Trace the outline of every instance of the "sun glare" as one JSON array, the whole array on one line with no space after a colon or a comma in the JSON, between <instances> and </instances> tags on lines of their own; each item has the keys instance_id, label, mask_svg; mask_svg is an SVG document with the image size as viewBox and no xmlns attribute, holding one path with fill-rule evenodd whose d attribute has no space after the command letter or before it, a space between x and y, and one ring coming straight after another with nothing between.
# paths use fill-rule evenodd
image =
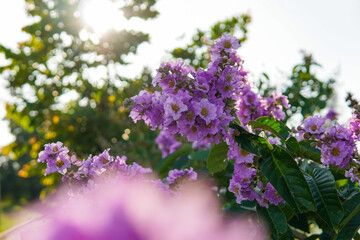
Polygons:
<instances>
[{"instance_id":1,"label":"sun glare","mask_svg":"<svg viewBox=\"0 0 360 240\"><path fill-rule=\"evenodd\" d=\"M95 33L101 34L112 28L114 29L118 26L126 21L121 12L116 4L108 0L82 0L80 6L80 13L84 21L92 28Z\"/></svg>"}]
</instances>

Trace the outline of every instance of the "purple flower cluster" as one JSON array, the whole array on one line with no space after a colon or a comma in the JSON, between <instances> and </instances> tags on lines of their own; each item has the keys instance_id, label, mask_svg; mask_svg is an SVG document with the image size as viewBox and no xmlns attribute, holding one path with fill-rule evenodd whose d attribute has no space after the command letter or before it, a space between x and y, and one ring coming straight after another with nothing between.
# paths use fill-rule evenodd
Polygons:
<instances>
[{"instance_id":1,"label":"purple flower cluster","mask_svg":"<svg viewBox=\"0 0 360 240\"><path fill-rule=\"evenodd\" d=\"M40 152L39 155L38 162L45 162L47 163L47 167L45 171L45 175L55 172L59 172L63 175L66 173L68 168L70 168L74 157L70 157L68 154L69 151L67 147L63 146L63 143L59 142L55 143L45 144L45 150Z\"/></svg>"},{"instance_id":2,"label":"purple flower cluster","mask_svg":"<svg viewBox=\"0 0 360 240\"><path fill-rule=\"evenodd\" d=\"M354 139L359 141L360 139L360 120L357 115L358 114L353 114L352 118L350 118L349 123L349 128L352 133L353 133L353 137Z\"/></svg>"},{"instance_id":3,"label":"purple flower cluster","mask_svg":"<svg viewBox=\"0 0 360 240\"><path fill-rule=\"evenodd\" d=\"M70 189L69 195L73 195L77 192L81 193L90 192L96 189L95 180L100 178L111 179L141 179L144 175L149 175L153 171L149 168L144 168L136 163L128 164L126 163L127 159L126 156L118 156L114 157L109 154L109 149L107 149L100 154L94 156L90 155L88 158L81 161L78 160L74 154L71 158L68 154L69 150L61 142L46 144L44 150L40 152L38 162L47 162L47 168L44 175L56 172L58 172L64 175L61 181L69 183L70 186L74 185L77 189ZM167 184L163 183L160 179L154 179L150 181L158 188L171 192L169 188L169 184L176 184L182 179L187 179L193 181L197 180L197 174L191 167L190 169L176 170L171 170L166 178ZM63 162L62 166L57 166L58 160Z\"/></svg>"},{"instance_id":4,"label":"purple flower cluster","mask_svg":"<svg viewBox=\"0 0 360 240\"><path fill-rule=\"evenodd\" d=\"M240 46L237 39L228 35L225 35L216 41L211 51L211 61L208 66L207 70L200 69L196 71L190 66L184 66L182 62L171 63L165 63L157 70L157 74L153 81L153 85L161 87L161 92L156 91L153 93L142 91L136 96L132 98L133 107L130 115L135 122L141 119L148 125L154 129L158 127L172 134L179 134L186 137L190 142L196 141L206 144L213 142L219 142L226 133L230 121L234 120L234 106L239 97L242 90L247 84L246 76L247 74L242 67L242 62L236 54L235 50Z\"/></svg>"},{"instance_id":5,"label":"purple flower cluster","mask_svg":"<svg viewBox=\"0 0 360 240\"><path fill-rule=\"evenodd\" d=\"M161 131L155 140L155 141L158 145L158 146L162 153L162 157L164 158L170 154L176 151L181 145L181 143L177 141L176 140L174 135L164 130L162 131Z\"/></svg>"},{"instance_id":6,"label":"purple flower cluster","mask_svg":"<svg viewBox=\"0 0 360 240\"><path fill-rule=\"evenodd\" d=\"M82 187L87 188L93 183L93 179L99 176L107 176L127 178L132 178L141 176L147 173L151 173L153 171L148 168L144 168L136 163L133 163L129 165L125 164L127 160L126 156L118 156L114 157L109 154L109 148L100 154L95 156L89 156L88 158L81 161L77 159L75 155L70 157L68 154L69 150L60 142L47 144L45 146L45 150L41 151L39 154L38 162L47 162L47 167L45 171L45 175L55 172L58 172L65 176L61 179L65 182L76 183Z\"/></svg>"},{"instance_id":7,"label":"purple flower cluster","mask_svg":"<svg viewBox=\"0 0 360 240\"><path fill-rule=\"evenodd\" d=\"M265 187L258 177L256 173L257 173L255 168L251 167L252 164L240 163L240 164L235 162L234 167L234 173L230 182L228 190L234 193L236 198L236 202L239 204L244 200L249 200L251 201L256 200L261 206L268 207L269 203L276 205L284 201L270 183L267 183Z\"/></svg>"},{"instance_id":8,"label":"purple flower cluster","mask_svg":"<svg viewBox=\"0 0 360 240\"><path fill-rule=\"evenodd\" d=\"M175 184L180 181L179 180L183 179L187 178L186 179L194 181L197 180L197 173L193 171L193 168L189 168L191 169L186 169L180 170L176 169L169 171L168 176L166 179L166 181L170 184Z\"/></svg>"},{"instance_id":9,"label":"purple flower cluster","mask_svg":"<svg viewBox=\"0 0 360 240\"><path fill-rule=\"evenodd\" d=\"M213 142L218 143L223 140L229 146L228 159L235 159L236 170L247 163L252 163L254 156L241 149L234 139L234 129L229 128L229 123L234 120L237 115L245 128L248 122L262 116L271 116L277 119L285 118L284 108L289 108L287 97L280 94L274 94L270 97L263 98L252 91L247 79L247 72L243 71L242 61L236 54L235 50L240 46L238 39L224 34L220 39L216 40L210 52L211 60L206 70L202 69L195 70L190 66L184 66L181 61L174 63L165 63L157 70L157 74L153 81L153 85L161 88L161 92L157 91L153 93L142 91L131 99L133 106L130 115L134 121L142 120L153 129L159 128L171 135L179 134L186 137L188 141L208 145ZM254 167L247 171L243 171L241 177L235 170L232 184L241 184L240 190L241 196L237 200L248 199L260 199L258 194L250 187L251 180L256 171ZM166 147L161 146L161 142L166 141L161 135L158 141L164 155L170 153L169 149L174 142L170 142ZM175 170L170 174L186 174Z\"/></svg>"},{"instance_id":10,"label":"purple flower cluster","mask_svg":"<svg viewBox=\"0 0 360 240\"><path fill-rule=\"evenodd\" d=\"M301 138L317 140L316 146L321 152L321 161L323 165L329 167L331 164L346 169L345 176L351 179L351 181L358 181L360 184L360 170L359 165L360 161L355 156L357 153L356 140L359 140L360 125L355 115L349 121L349 128L346 127L337 123L330 125L326 128L325 127L326 119L319 116L315 116L313 117L309 117L304 120L302 127L300 127L299 132L301 134Z\"/></svg>"},{"instance_id":11,"label":"purple flower cluster","mask_svg":"<svg viewBox=\"0 0 360 240\"><path fill-rule=\"evenodd\" d=\"M270 116L278 120L284 119L286 115L283 110L284 108L287 109L290 107L286 96L276 93L275 93L270 97L263 98L259 95L253 92L250 86L248 84L241 92L240 98L237 102L236 106L237 110L237 115L239 119L243 124L247 124L250 120L254 120L260 117L265 116Z\"/></svg>"},{"instance_id":12,"label":"purple flower cluster","mask_svg":"<svg viewBox=\"0 0 360 240\"><path fill-rule=\"evenodd\" d=\"M300 131L303 136L309 138L316 139L318 142L317 146L321 151L321 160L324 166L335 165L341 168L345 168L353 156L354 150L356 147L353 137L353 132L344 126L339 124L331 125L325 130L324 124L326 119L319 116L315 116L313 117L309 117L304 120L302 128Z\"/></svg>"}]
</instances>

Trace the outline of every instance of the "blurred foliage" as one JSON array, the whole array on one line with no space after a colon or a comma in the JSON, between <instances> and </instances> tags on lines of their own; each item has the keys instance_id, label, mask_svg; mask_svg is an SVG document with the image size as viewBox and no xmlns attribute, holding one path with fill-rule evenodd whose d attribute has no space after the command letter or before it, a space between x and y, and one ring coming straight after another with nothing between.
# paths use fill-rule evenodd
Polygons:
<instances>
[{"instance_id":1,"label":"blurred foliage","mask_svg":"<svg viewBox=\"0 0 360 240\"><path fill-rule=\"evenodd\" d=\"M303 52L303 63L294 66L290 78L291 83L285 90L283 94L288 97L291 108L286 112L287 116L287 119L291 118L294 114L299 113L304 117L311 116L323 109L327 108L329 103L329 99L333 98L335 94L334 86L335 80L331 78L325 81L319 80L314 71L314 67L321 67L318 63L314 61L311 54L307 54Z\"/></svg>"},{"instance_id":2,"label":"blurred foliage","mask_svg":"<svg viewBox=\"0 0 360 240\"><path fill-rule=\"evenodd\" d=\"M282 94L288 97L291 108L285 111L286 115L284 122L288 122L289 125L292 125L292 118L296 115L302 119L316 114L320 114L321 110L333 107L333 101L335 98L335 79L331 78L327 80L322 80L317 77L318 74L316 70L322 66L313 60L312 54L308 54L302 51L302 61L300 64L296 64L293 68L291 74L288 78L288 82L282 86L281 90ZM277 91L277 89L274 85L274 83L266 73L262 73L259 79L255 84L259 91L260 95L266 97Z\"/></svg>"},{"instance_id":3,"label":"blurred foliage","mask_svg":"<svg viewBox=\"0 0 360 240\"><path fill-rule=\"evenodd\" d=\"M132 120L128 118L129 110L123 103L124 100L138 93L152 79L149 70L145 69L139 78L130 80L122 77L118 69L120 65L127 64L125 57L129 54L136 54L137 48L140 44L149 41L149 35L144 33L124 30L120 31L110 30L102 35L97 34L80 18L79 7L79 0L26 0L26 9L33 22L22 29L28 36L27 40L19 43L17 49L13 50L0 44L0 51L9 62L0 68L0 74L8 83L8 89L13 97L6 105L6 118L10 123L10 129L15 138L14 142L2 148L1 155L13 161L5 161L1 166L2 197L18 202L22 199L32 199L38 196L41 189L38 178L32 176L43 176L43 165L36 162L38 154L48 142L62 141L82 159L90 154L97 154L110 147L112 154L127 155L130 161L136 160L148 166L161 156L153 140L156 135L141 123L134 125ZM123 10L127 18L138 17L145 19L153 18L158 14L154 9L155 1L126 1ZM59 182L59 177L50 177L41 178L41 185L49 186L48 191Z\"/></svg>"}]
</instances>

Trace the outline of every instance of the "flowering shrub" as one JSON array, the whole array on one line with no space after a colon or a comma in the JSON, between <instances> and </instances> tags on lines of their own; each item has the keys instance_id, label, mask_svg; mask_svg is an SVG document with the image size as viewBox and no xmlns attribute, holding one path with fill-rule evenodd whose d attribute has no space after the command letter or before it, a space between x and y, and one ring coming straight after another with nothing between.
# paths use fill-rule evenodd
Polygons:
<instances>
[{"instance_id":1,"label":"flowering shrub","mask_svg":"<svg viewBox=\"0 0 360 240\"><path fill-rule=\"evenodd\" d=\"M271 236L276 239L298 238L303 239L320 237L315 234L311 235L310 225L315 223L322 231L321 238L350 239L355 235L360 225L360 191L358 185L360 181L359 155L356 145L360 138L359 107L354 106L354 116L349 122L349 127L335 123L336 113L330 112L326 117L316 116L306 118L297 129L291 130L281 121L286 115L284 111L290 107L286 96L275 92L269 97L260 96L249 82L241 59L235 54L240 42L227 34L216 40L210 52L211 60L206 69L195 69L179 61L161 64L152 83L157 90L153 92L143 90L132 98L132 110L129 116L135 121L143 120L153 130L160 128L161 132L156 141L163 154L164 159L156 170L162 179L149 181L168 191L182 179L197 180L197 172L201 173L202 179L213 179L211 184L223 203L223 209L231 212L240 211L254 211L268 222ZM75 181L88 188L92 176L105 175L109 172L122 176L137 178L151 171L136 164L126 165L126 157L111 157L108 149L99 155L80 161L75 156L69 157L67 148L60 143L45 145L45 150L39 154L39 162L47 162L46 174L57 172L63 175L63 181ZM183 141L193 142L194 151L187 147L179 147Z\"/></svg>"}]
</instances>

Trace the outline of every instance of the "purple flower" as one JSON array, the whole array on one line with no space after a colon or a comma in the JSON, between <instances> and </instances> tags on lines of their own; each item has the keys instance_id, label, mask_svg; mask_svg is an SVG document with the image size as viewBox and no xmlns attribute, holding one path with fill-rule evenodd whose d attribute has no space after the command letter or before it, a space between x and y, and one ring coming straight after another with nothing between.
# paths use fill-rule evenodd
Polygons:
<instances>
[{"instance_id":1,"label":"purple flower","mask_svg":"<svg viewBox=\"0 0 360 240\"><path fill-rule=\"evenodd\" d=\"M237 103L236 107L238 111L236 113L239 119L243 124L247 124L250 120L254 120L262 116L269 116L269 113L266 112L265 108L268 104L262 104L262 99L256 94L251 90L250 86L246 86L241 92L240 98L238 102Z\"/></svg>"},{"instance_id":2,"label":"purple flower","mask_svg":"<svg viewBox=\"0 0 360 240\"><path fill-rule=\"evenodd\" d=\"M352 118L350 118L349 123L349 128L352 133L352 137L356 140L360 140L360 120L356 117L358 116L354 114Z\"/></svg>"},{"instance_id":3,"label":"purple flower","mask_svg":"<svg viewBox=\"0 0 360 240\"><path fill-rule=\"evenodd\" d=\"M220 53L223 51L227 53L229 53L234 50L238 49L240 46L239 41L238 39L227 34L224 34L221 38L216 40L214 45L211 50L211 58L213 61L221 57Z\"/></svg>"},{"instance_id":4,"label":"purple flower","mask_svg":"<svg viewBox=\"0 0 360 240\"><path fill-rule=\"evenodd\" d=\"M268 137L268 142L272 145L279 145L281 142L280 138L276 137Z\"/></svg>"},{"instance_id":5,"label":"purple flower","mask_svg":"<svg viewBox=\"0 0 360 240\"><path fill-rule=\"evenodd\" d=\"M229 144L229 149L227 154L227 158L230 159L234 159L236 164L247 163L253 163L254 154L252 154L241 148L240 148L236 142L233 142L230 146Z\"/></svg>"},{"instance_id":6,"label":"purple flower","mask_svg":"<svg viewBox=\"0 0 360 240\"><path fill-rule=\"evenodd\" d=\"M268 97L264 99L261 100L263 107L268 115L272 116L273 117L278 120L280 120L284 119L286 115L284 111L283 112L283 108L287 109L290 107L287 97L279 93L273 93L272 97Z\"/></svg>"},{"instance_id":7,"label":"purple flower","mask_svg":"<svg viewBox=\"0 0 360 240\"><path fill-rule=\"evenodd\" d=\"M194 84L196 89L197 90L201 92L206 93L209 91L210 87L210 85L214 77L214 76L207 71L205 71L201 69L199 69L196 74L196 80Z\"/></svg>"},{"instance_id":8,"label":"purple flower","mask_svg":"<svg viewBox=\"0 0 360 240\"><path fill-rule=\"evenodd\" d=\"M70 157L68 154L69 151L67 147L63 147L63 143L59 142L55 143L45 144L45 150L41 151L39 154L38 162L45 162L47 163L47 167L45 170L45 175L55 172L58 172L64 175L67 171L67 169L71 167Z\"/></svg>"},{"instance_id":9,"label":"purple flower","mask_svg":"<svg viewBox=\"0 0 360 240\"><path fill-rule=\"evenodd\" d=\"M234 164L235 169L232 179L231 178L230 181L228 191L233 192L236 198L236 202L240 205L243 200L249 200L251 201L259 198L259 196L250 186L251 180L254 175L255 175L256 171L256 170L252 168L248 168L243 164Z\"/></svg>"},{"instance_id":10,"label":"purple flower","mask_svg":"<svg viewBox=\"0 0 360 240\"><path fill-rule=\"evenodd\" d=\"M240 183L233 178L230 181L228 190L234 194L236 198L236 202L240 205L243 200L245 200L247 199L243 197L241 193L242 191L241 192L242 187Z\"/></svg>"},{"instance_id":11,"label":"purple flower","mask_svg":"<svg viewBox=\"0 0 360 240\"><path fill-rule=\"evenodd\" d=\"M167 182L171 184L175 184L178 180L179 178L183 178L186 177L190 180L193 181L197 180L197 173L193 171L193 168L189 168L191 169L186 169L180 170L176 169L169 171L168 177L166 179Z\"/></svg>"},{"instance_id":12,"label":"purple flower","mask_svg":"<svg viewBox=\"0 0 360 240\"><path fill-rule=\"evenodd\" d=\"M81 164L76 174L75 174L78 179L79 180L80 180L80 176L92 176L96 175L94 171L95 170L93 166L93 159L91 154L86 160L84 159Z\"/></svg>"},{"instance_id":13,"label":"purple flower","mask_svg":"<svg viewBox=\"0 0 360 240\"><path fill-rule=\"evenodd\" d=\"M357 162L357 166L355 166L351 168L347 171L345 173L345 177L350 178L351 181L353 182L357 181L359 185L360 183L360 168Z\"/></svg>"},{"instance_id":14,"label":"purple flower","mask_svg":"<svg viewBox=\"0 0 360 240\"><path fill-rule=\"evenodd\" d=\"M175 96L167 98L167 99L164 104L165 114L165 115L170 116L174 119L172 120L178 120L180 117L182 112L184 112L189 109L188 108L182 101L181 99Z\"/></svg>"},{"instance_id":15,"label":"purple flower","mask_svg":"<svg viewBox=\"0 0 360 240\"><path fill-rule=\"evenodd\" d=\"M54 172L59 172L59 173L64 175L67 171L67 169L71 167L70 158L70 157L67 153L63 152L57 154L53 162L52 160L54 159L49 159L47 163L47 167L45 170L45 175L47 175Z\"/></svg>"},{"instance_id":16,"label":"purple flower","mask_svg":"<svg viewBox=\"0 0 360 240\"><path fill-rule=\"evenodd\" d=\"M170 62L161 64L160 68L158 69L157 70L157 74L153 80L152 82L153 86L159 85L164 91L173 91L179 83L184 82L187 80L187 76L190 74L194 75L195 71L195 69L191 66L184 66L184 62L180 61L176 61L178 62Z\"/></svg>"},{"instance_id":17,"label":"purple flower","mask_svg":"<svg viewBox=\"0 0 360 240\"><path fill-rule=\"evenodd\" d=\"M206 150L210 148L211 147L211 143L205 143L197 141L194 141L192 144L192 148L196 150Z\"/></svg>"},{"instance_id":18,"label":"purple flower","mask_svg":"<svg viewBox=\"0 0 360 240\"><path fill-rule=\"evenodd\" d=\"M155 140L155 141L158 145L158 146L162 153L162 157L164 158L170 154L176 151L181 145L181 143L175 140L175 136L166 131L162 130L164 131L161 131Z\"/></svg>"},{"instance_id":19,"label":"purple flower","mask_svg":"<svg viewBox=\"0 0 360 240\"><path fill-rule=\"evenodd\" d=\"M276 205L276 206L281 202L285 203L285 202L280 196L275 189L271 184L272 183L267 183L265 192L263 193L262 198L265 200L264 203L269 202L272 204Z\"/></svg>"},{"instance_id":20,"label":"purple flower","mask_svg":"<svg viewBox=\"0 0 360 240\"><path fill-rule=\"evenodd\" d=\"M304 127L304 130L309 133L314 134L320 134L324 133L325 129L324 130L323 126L325 122L325 119L319 116L315 116L313 117L309 117L305 119L303 123Z\"/></svg>"},{"instance_id":21,"label":"purple flower","mask_svg":"<svg viewBox=\"0 0 360 240\"><path fill-rule=\"evenodd\" d=\"M326 115L325 118L330 120L332 121L337 119L338 114L335 110L331 109L330 109Z\"/></svg>"},{"instance_id":22,"label":"purple flower","mask_svg":"<svg viewBox=\"0 0 360 240\"><path fill-rule=\"evenodd\" d=\"M321 151L321 160L324 166L329 166L330 164L339 166L341 168L345 167L351 158L353 154L353 146L349 146L346 142L339 140L338 141L332 142L328 146L327 144L323 144L320 149Z\"/></svg>"},{"instance_id":23,"label":"purple flower","mask_svg":"<svg viewBox=\"0 0 360 240\"><path fill-rule=\"evenodd\" d=\"M200 102L193 101L192 103L194 107L195 113L195 114L199 116L206 121L206 124L210 124L211 121L217 118L217 110L216 105L215 105L211 103L206 99L201 99Z\"/></svg>"},{"instance_id":24,"label":"purple flower","mask_svg":"<svg viewBox=\"0 0 360 240\"><path fill-rule=\"evenodd\" d=\"M93 165L96 169L100 170L104 167L110 164L114 159L109 154L109 150L111 149L106 149L104 152L98 155L93 157L92 162L93 160Z\"/></svg>"},{"instance_id":25,"label":"purple flower","mask_svg":"<svg viewBox=\"0 0 360 240\"><path fill-rule=\"evenodd\" d=\"M343 140L351 145L354 143L352 136L353 134L349 129L342 125L338 124L334 125L336 126L330 126L327 131L327 133L328 137L334 141L339 139Z\"/></svg>"},{"instance_id":26,"label":"purple flower","mask_svg":"<svg viewBox=\"0 0 360 240\"><path fill-rule=\"evenodd\" d=\"M132 101L134 106L131 111L130 116L134 121L136 123L137 121L142 119L142 116L148 109L149 108L152 101L152 97L151 94L144 90L141 90L139 94L131 98Z\"/></svg>"}]
</instances>

